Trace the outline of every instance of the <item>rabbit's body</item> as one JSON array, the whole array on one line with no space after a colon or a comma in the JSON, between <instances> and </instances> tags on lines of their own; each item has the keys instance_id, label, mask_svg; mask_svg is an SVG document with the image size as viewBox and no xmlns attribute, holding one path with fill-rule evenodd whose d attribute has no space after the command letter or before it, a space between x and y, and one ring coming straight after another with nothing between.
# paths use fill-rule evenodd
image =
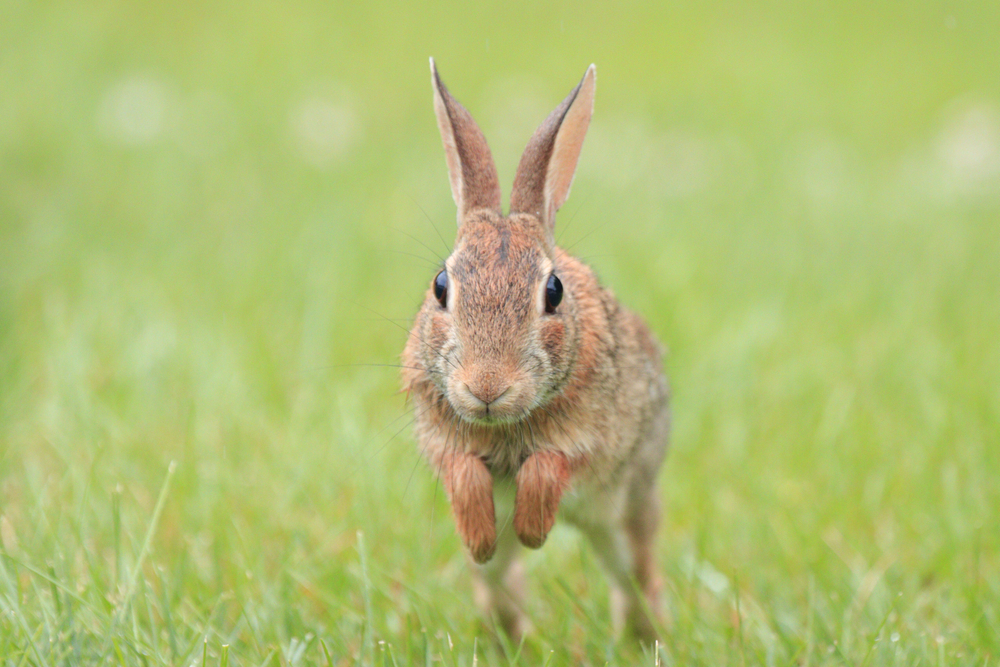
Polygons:
<instances>
[{"instance_id":1,"label":"rabbit's body","mask_svg":"<svg viewBox=\"0 0 1000 667\"><path fill-rule=\"evenodd\" d=\"M403 354L403 382L415 406L415 431L424 455L444 482L461 536L477 565L477 598L489 615L515 637L525 629L518 541L535 549L543 543L558 513L586 533L612 577L617 617L648 638L654 633L644 607L656 608L657 579L653 556L653 536L659 519L655 479L665 453L669 428L668 395L658 343L638 316L623 308L586 265L553 245L554 212L565 201L592 109L594 68L538 130L520 162L508 217L500 212L499 189L489 149L467 111L451 98L434 72L435 102L459 214L459 230L454 250L428 292ZM636 584L647 600L644 604L636 594Z\"/></svg>"}]
</instances>

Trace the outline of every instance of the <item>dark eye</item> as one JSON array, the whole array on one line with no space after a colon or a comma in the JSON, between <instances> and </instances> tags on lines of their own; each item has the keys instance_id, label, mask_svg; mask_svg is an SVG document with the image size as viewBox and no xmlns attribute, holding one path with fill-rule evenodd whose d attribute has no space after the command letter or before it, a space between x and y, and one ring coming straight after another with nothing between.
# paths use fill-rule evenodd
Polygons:
<instances>
[{"instance_id":1,"label":"dark eye","mask_svg":"<svg viewBox=\"0 0 1000 667\"><path fill-rule=\"evenodd\" d=\"M435 278L433 284L434 295L442 307L446 309L447 305L448 277L446 270L442 270Z\"/></svg>"},{"instance_id":2,"label":"dark eye","mask_svg":"<svg viewBox=\"0 0 1000 667\"><path fill-rule=\"evenodd\" d=\"M561 302L563 294L563 287L561 282L555 274L551 274L546 285L546 298L545 309L546 313L554 313L556 308Z\"/></svg>"}]
</instances>

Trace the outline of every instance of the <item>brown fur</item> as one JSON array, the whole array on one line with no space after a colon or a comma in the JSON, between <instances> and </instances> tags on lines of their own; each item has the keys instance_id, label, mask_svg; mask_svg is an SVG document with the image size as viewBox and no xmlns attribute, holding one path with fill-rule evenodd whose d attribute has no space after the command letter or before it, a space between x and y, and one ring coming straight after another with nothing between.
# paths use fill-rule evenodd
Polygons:
<instances>
[{"instance_id":1,"label":"brown fur","mask_svg":"<svg viewBox=\"0 0 1000 667\"><path fill-rule=\"evenodd\" d=\"M616 597L622 599L621 620L646 639L653 637L655 624L643 611L648 607L656 614L658 582L654 554L658 519L656 475L665 454L669 423L667 382L662 371L659 344L639 317L622 307L586 265L552 244L553 211L538 211L537 202L546 201L556 208L567 196L593 102L594 68L538 131L518 169L512 214L505 216L492 203L500 192L482 159L489 148L455 140L448 134L482 137L472 120L448 111L461 107L448 95L434 70L435 95L444 101L438 116L460 215L455 249L445 263L449 282L447 303L443 308L429 288L403 354L403 384L416 406L415 432L425 457L442 478L452 506L459 534L476 564L477 597L490 618L511 635L525 629L517 541L535 549L543 544L557 517L564 517L588 536L609 573ZM561 302L552 314L545 309L545 283L553 272L565 288ZM493 497L513 483L512 531ZM566 117L573 120L569 131L561 125ZM468 209L463 202L486 202ZM454 131L456 117L464 127Z\"/></svg>"},{"instance_id":2,"label":"brown fur","mask_svg":"<svg viewBox=\"0 0 1000 667\"><path fill-rule=\"evenodd\" d=\"M556 515L563 492L569 487L571 468L569 461L565 455L559 452L547 451L539 451L530 455L521 466L516 476L516 497L513 523L516 534L525 546L536 549L543 545L555 521Z\"/></svg>"},{"instance_id":3,"label":"brown fur","mask_svg":"<svg viewBox=\"0 0 1000 667\"><path fill-rule=\"evenodd\" d=\"M438 76L432 60L432 73L435 89L435 103L440 131L445 142L449 169L461 171L452 174L453 197L459 209L459 216L477 208L485 208L500 212L501 200L498 177L489 147L481 131L467 110L452 97Z\"/></svg>"},{"instance_id":4,"label":"brown fur","mask_svg":"<svg viewBox=\"0 0 1000 667\"><path fill-rule=\"evenodd\" d=\"M456 451L450 451L445 454L443 465L443 483L450 502L458 531L472 558L478 563L487 562L494 554L496 543L496 532L493 496L493 479L482 460L473 455Z\"/></svg>"}]
</instances>

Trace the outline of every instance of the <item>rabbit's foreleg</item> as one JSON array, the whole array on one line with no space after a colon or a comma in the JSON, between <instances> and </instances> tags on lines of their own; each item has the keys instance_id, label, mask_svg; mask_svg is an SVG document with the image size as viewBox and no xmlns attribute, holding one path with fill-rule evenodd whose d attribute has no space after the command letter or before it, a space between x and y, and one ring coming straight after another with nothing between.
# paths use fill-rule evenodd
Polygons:
<instances>
[{"instance_id":1,"label":"rabbit's foreleg","mask_svg":"<svg viewBox=\"0 0 1000 667\"><path fill-rule=\"evenodd\" d=\"M493 555L496 548L496 527L493 494L493 478L482 459L470 453L453 450L445 454L441 462L441 474L443 483L450 502L459 535L476 563L486 563Z\"/></svg>"},{"instance_id":2,"label":"rabbit's foreleg","mask_svg":"<svg viewBox=\"0 0 1000 667\"><path fill-rule=\"evenodd\" d=\"M516 476L516 494L514 520L515 531L523 544L531 548L538 548L542 546L554 524L560 501L570 482L573 467L564 453L552 451L538 451L529 456L521 466Z\"/></svg>"}]
</instances>

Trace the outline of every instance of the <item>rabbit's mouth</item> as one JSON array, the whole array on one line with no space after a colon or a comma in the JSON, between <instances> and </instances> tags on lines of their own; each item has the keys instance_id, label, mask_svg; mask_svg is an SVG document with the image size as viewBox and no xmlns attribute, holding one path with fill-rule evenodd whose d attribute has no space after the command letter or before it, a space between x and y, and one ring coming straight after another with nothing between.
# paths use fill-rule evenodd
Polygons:
<instances>
[{"instance_id":1,"label":"rabbit's mouth","mask_svg":"<svg viewBox=\"0 0 1000 667\"><path fill-rule=\"evenodd\" d=\"M505 386L488 386L476 385L472 387L463 382L456 382L449 388L448 399L456 413L464 420L471 423L491 426L514 423L524 420L529 414L526 388L515 383Z\"/></svg>"}]
</instances>

